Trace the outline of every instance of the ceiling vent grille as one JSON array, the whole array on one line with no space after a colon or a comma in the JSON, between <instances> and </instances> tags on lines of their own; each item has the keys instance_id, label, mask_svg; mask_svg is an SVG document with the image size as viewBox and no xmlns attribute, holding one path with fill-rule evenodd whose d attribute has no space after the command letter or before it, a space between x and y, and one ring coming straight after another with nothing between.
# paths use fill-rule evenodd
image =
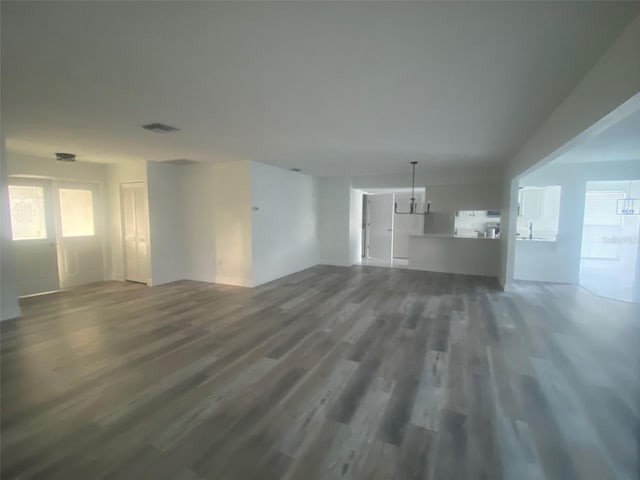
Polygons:
<instances>
[{"instance_id":1,"label":"ceiling vent grille","mask_svg":"<svg viewBox=\"0 0 640 480\"><path fill-rule=\"evenodd\" d=\"M179 130L178 128L160 123L152 123L141 126L143 127L143 128L156 133L167 133L174 132Z\"/></svg>"},{"instance_id":2,"label":"ceiling vent grille","mask_svg":"<svg viewBox=\"0 0 640 480\"><path fill-rule=\"evenodd\" d=\"M167 163L175 165L189 165L199 163L198 161L182 158L184 159L175 159L166 161L165 163Z\"/></svg>"},{"instance_id":3,"label":"ceiling vent grille","mask_svg":"<svg viewBox=\"0 0 640 480\"><path fill-rule=\"evenodd\" d=\"M55 153L56 159L57 161L66 162L75 162L76 160L76 155L71 153Z\"/></svg>"}]
</instances>

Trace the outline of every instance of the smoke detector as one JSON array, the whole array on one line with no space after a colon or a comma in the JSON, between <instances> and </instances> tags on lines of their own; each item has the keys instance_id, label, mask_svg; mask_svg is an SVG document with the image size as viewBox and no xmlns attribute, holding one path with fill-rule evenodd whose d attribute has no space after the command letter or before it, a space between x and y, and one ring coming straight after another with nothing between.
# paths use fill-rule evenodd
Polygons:
<instances>
[{"instance_id":1,"label":"smoke detector","mask_svg":"<svg viewBox=\"0 0 640 480\"><path fill-rule=\"evenodd\" d=\"M66 162L75 162L76 160L76 155L71 153L55 153L56 159L57 161Z\"/></svg>"},{"instance_id":2,"label":"smoke detector","mask_svg":"<svg viewBox=\"0 0 640 480\"><path fill-rule=\"evenodd\" d=\"M156 133L168 133L178 131L179 129L175 127L160 123L152 123L141 126L143 127L143 128Z\"/></svg>"}]
</instances>

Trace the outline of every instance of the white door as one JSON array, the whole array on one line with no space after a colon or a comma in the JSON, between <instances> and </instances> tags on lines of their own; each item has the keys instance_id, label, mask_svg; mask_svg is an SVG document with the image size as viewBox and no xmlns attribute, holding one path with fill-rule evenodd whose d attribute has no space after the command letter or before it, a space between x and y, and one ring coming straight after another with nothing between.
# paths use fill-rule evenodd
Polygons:
<instances>
[{"instance_id":1,"label":"white door","mask_svg":"<svg viewBox=\"0 0 640 480\"><path fill-rule=\"evenodd\" d=\"M391 261L393 249L393 220L394 214L393 210L394 198L393 194L369 195L369 257L378 260Z\"/></svg>"},{"instance_id":2,"label":"white door","mask_svg":"<svg viewBox=\"0 0 640 480\"><path fill-rule=\"evenodd\" d=\"M408 259L409 239L410 235L421 234L424 230L424 215L412 215L394 214L393 237L393 257ZM408 206L411 198L411 194L396 194L394 200L399 206L399 211L408 211ZM422 211L422 195L416 193L415 195L419 210Z\"/></svg>"},{"instance_id":3,"label":"white door","mask_svg":"<svg viewBox=\"0 0 640 480\"><path fill-rule=\"evenodd\" d=\"M51 182L28 179L17 179L11 178L8 185L11 224L18 294L21 296L58 290L60 288L58 270L56 244L55 219L52 198Z\"/></svg>"},{"instance_id":4,"label":"white door","mask_svg":"<svg viewBox=\"0 0 640 480\"><path fill-rule=\"evenodd\" d=\"M121 184L121 203L125 269L125 276L127 280L144 283L148 283L149 272L148 243L147 203L144 184L140 182Z\"/></svg>"},{"instance_id":5,"label":"white door","mask_svg":"<svg viewBox=\"0 0 640 480\"><path fill-rule=\"evenodd\" d=\"M58 211L57 233L58 237L58 265L61 289L104 280L103 241L102 237L101 220L98 216L98 186L94 184L69 183L55 185L55 200Z\"/></svg>"}]
</instances>

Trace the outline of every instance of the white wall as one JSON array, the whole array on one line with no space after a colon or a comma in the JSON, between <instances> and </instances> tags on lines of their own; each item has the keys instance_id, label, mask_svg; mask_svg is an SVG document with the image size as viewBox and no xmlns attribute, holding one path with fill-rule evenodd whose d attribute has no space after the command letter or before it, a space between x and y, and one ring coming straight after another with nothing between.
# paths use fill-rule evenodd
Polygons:
<instances>
[{"instance_id":1,"label":"white wall","mask_svg":"<svg viewBox=\"0 0 640 480\"><path fill-rule=\"evenodd\" d=\"M108 166L109 228L111 252L111 279L121 281L125 280L125 266L122 231L122 219L121 210L120 187L122 183L141 182L147 187L147 169L146 162L138 161L130 161L132 162L113 164Z\"/></svg>"},{"instance_id":2,"label":"white wall","mask_svg":"<svg viewBox=\"0 0 640 480\"><path fill-rule=\"evenodd\" d=\"M343 266L350 266L352 262L350 247L350 228L351 182L349 178L343 177L319 177L317 181L318 191L318 217L320 248L320 263L325 264Z\"/></svg>"},{"instance_id":3,"label":"white wall","mask_svg":"<svg viewBox=\"0 0 640 480\"><path fill-rule=\"evenodd\" d=\"M362 258L362 233L363 211L363 192L356 189L350 189L350 201L349 224L349 249L350 263L355 264L361 262Z\"/></svg>"},{"instance_id":4,"label":"white wall","mask_svg":"<svg viewBox=\"0 0 640 480\"><path fill-rule=\"evenodd\" d=\"M496 168L477 169L471 168L452 168L445 170L418 169L416 173L416 188L425 188L426 201L431 202L431 212L454 212L458 210L479 210L500 209L502 202L502 197L504 170ZM365 190L375 188L406 188L411 186L411 173L408 169L407 174L352 177L351 182L353 187Z\"/></svg>"},{"instance_id":5,"label":"white wall","mask_svg":"<svg viewBox=\"0 0 640 480\"><path fill-rule=\"evenodd\" d=\"M429 167L418 164L416 170L416 177L415 182L416 188L435 186L484 184L500 182L504 175L504 169L501 165L476 167L472 165L454 168L448 167ZM378 188L401 189L411 187L411 166L407 164L405 172L397 174L361 176L350 177L353 188L365 189Z\"/></svg>"},{"instance_id":6,"label":"white wall","mask_svg":"<svg viewBox=\"0 0 640 480\"><path fill-rule=\"evenodd\" d=\"M430 202L432 215L425 217L422 227L426 233L442 233L453 234L454 224L454 215L456 210L478 210L501 209L503 202L502 196L504 171L499 167L488 167L478 168L470 166L463 168L431 168L418 166L416 173L416 187L425 189L426 201ZM373 188L406 188L411 186L411 171L408 167L405 174L352 177L352 186L366 190ZM405 239L401 238L399 251L394 248L394 256L402 256Z\"/></svg>"},{"instance_id":7,"label":"white wall","mask_svg":"<svg viewBox=\"0 0 640 480\"><path fill-rule=\"evenodd\" d=\"M539 242L515 241L514 280L526 280L578 284L579 280L586 185L587 181L622 180L640 179L640 159L626 162L606 162L575 164L549 164L523 177L520 181L521 186L538 186L561 185L560 217L557 242Z\"/></svg>"},{"instance_id":8,"label":"white wall","mask_svg":"<svg viewBox=\"0 0 640 480\"><path fill-rule=\"evenodd\" d=\"M183 220L182 195L180 183L180 166L159 162L147 162L148 200L150 243L150 267L151 285L155 286L185 278L185 224Z\"/></svg>"},{"instance_id":9,"label":"white wall","mask_svg":"<svg viewBox=\"0 0 640 480\"><path fill-rule=\"evenodd\" d=\"M215 212L217 208L216 165L204 163L180 166L178 170L181 174L182 206L185 224L185 237L184 241L185 255L185 275L188 279L216 283L216 265L217 261L216 250ZM239 196L221 200L228 204L241 201Z\"/></svg>"},{"instance_id":10,"label":"white wall","mask_svg":"<svg viewBox=\"0 0 640 480\"><path fill-rule=\"evenodd\" d=\"M211 206L214 220L216 271L216 283L253 287L251 231L252 227L251 208L250 161L235 162L221 163L214 165L214 181L211 187L213 191L213 202Z\"/></svg>"},{"instance_id":11,"label":"white wall","mask_svg":"<svg viewBox=\"0 0 640 480\"><path fill-rule=\"evenodd\" d=\"M0 138L0 173L1 195L0 201L1 217L0 269L0 321L18 317L21 313L18 301L18 294L12 246L7 183L7 170L4 138Z\"/></svg>"},{"instance_id":12,"label":"white wall","mask_svg":"<svg viewBox=\"0 0 640 480\"><path fill-rule=\"evenodd\" d=\"M431 202L431 212L449 212L454 213L459 210L487 210L500 209L502 202L501 196L503 187L502 182L494 179L493 182L487 183L465 184L459 184L428 186L426 189L426 200Z\"/></svg>"},{"instance_id":13,"label":"white wall","mask_svg":"<svg viewBox=\"0 0 640 480\"><path fill-rule=\"evenodd\" d=\"M250 167L251 181L252 227L252 248L253 284L258 285L319 264L319 252L316 185L313 177L252 161Z\"/></svg>"},{"instance_id":14,"label":"white wall","mask_svg":"<svg viewBox=\"0 0 640 480\"><path fill-rule=\"evenodd\" d=\"M508 289L513 277L515 261L515 217L517 213L514 180L539 164L543 165L585 139L597 134L604 128L634 112L638 107L640 100L640 56L637 49L640 44L640 15L635 18L570 94L547 119L514 156L509 163L506 178L509 188L505 189L503 197L503 210L509 211L509 216L502 214L504 239L501 243L502 271L500 277L504 287Z\"/></svg>"},{"instance_id":15,"label":"white wall","mask_svg":"<svg viewBox=\"0 0 640 480\"><path fill-rule=\"evenodd\" d=\"M173 166L174 176L174 188L178 193L180 238L183 254L180 258L181 265L178 269L184 279L249 287L253 285L251 243L251 216L249 162L229 162L227 163L204 163ZM151 188L152 178L148 181ZM151 240L153 246L154 240L153 236Z\"/></svg>"},{"instance_id":16,"label":"white wall","mask_svg":"<svg viewBox=\"0 0 640 480\"><path fill-rule=\"evenodd\" d=\"M85 162L58 162L53 156L49 158L37 157L16 152L9 151L7 154L7 174L10 176L31 176L43 178L48 178L61 180L96 183L100 184L102 191L107 189L103 187L108 183L108 168L106 164Z\"/></svg>"},{"instance_id":17,"label":"white wall","mask_svg":"<svg viewBox=\"0 0 640 480\"><path fill-rule=\"evenodd\" d=\"M501 210L501 230L499 260L500 268L498 274L498 279L503 289L507 290L511 288L513 281L513 270L515 255L515 239L517 222L518 196L518 185L519 183L517 179L506 179L503 184Z\"/></svg>"},{"instance_id":18,"label":"white wall","mask_svg":"<svg viewBox=\"0 0 640 480\"><path fill-rule=\"evenodd\" d=\"M634 293L634 298L640 301L640 240L638 243L638 249L636 255L636 262L634 282L632 286L632 289ZM640 236L640 231L639 234Z\"/></svg>"},{"instance_id":19,"label":"white wall","mask_svg":"<svg viewBox=\"0 0 640 480\"><path fill-rule=\"evenodd\" d=\"M151 236L151 271L154 285L182 279L186 279L241 286L253 286L251 243L251 216L249 162L209 163L181 165L164 164L160 162L148 162L149 215Z\"/></svg>"},{"instance_id":20,"label":"white wall","mask_svg":"<svg viewBox=\"0 0 640 480\"><path fill-rule=\"evenodd\" d=\"M235 162L207 164L177 165L150 163L148 172L151 237L151 257L153 285L181 279L186 279L249 287L257 285L315 265L319 262L319 245L317 228L316 187L313 177L254 162Z\"/></svg>"},{"instance_id":21,"label":"white wall","mask_svg":"<svg viewBox=\"0 0 640 480\"><path fill-rule=\"evenodd\" d=\"M555 110L513 158L508 167L508 173L510 178L523 174L543 160L550 161L560 147L570 148L567 142L571 141L573 145L600 132L599 128L590 130L597 122L640 92L640 56L637 49L640 44L640 14L629 25L562 103Z\"/></svg>"}]
</instances>

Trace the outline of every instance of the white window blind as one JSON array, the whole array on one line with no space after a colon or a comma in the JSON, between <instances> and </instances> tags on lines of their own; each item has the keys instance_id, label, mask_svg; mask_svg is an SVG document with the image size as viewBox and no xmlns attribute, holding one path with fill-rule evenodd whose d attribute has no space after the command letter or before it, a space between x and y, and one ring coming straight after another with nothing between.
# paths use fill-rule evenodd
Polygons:
<instances>
[{"instance_id":1,"label":"white window blind","mask_svg":"<svg viewBox=\"0 0 640 480\"><path fill-rule=\"evenodd\" d=\"M620 226L622 217L616 214L617 200L621 199L625 197L625 193L620 191L586 191L585 212L584 221L585 225L598 226Z\"/></svg>"}]
</instances>

